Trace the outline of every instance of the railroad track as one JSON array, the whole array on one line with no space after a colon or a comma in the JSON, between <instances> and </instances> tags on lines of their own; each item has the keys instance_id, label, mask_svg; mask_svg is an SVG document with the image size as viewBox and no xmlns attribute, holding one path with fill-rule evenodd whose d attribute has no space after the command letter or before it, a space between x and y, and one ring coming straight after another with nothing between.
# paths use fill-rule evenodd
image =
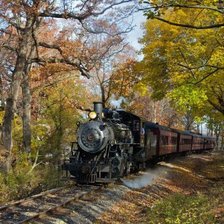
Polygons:
<instances>
[{"instance_id":1,"label":"railroad track","mask_svg":"<svg viewBox=\"0 0 224 224\"><path fill-rule=\"evenodd\" d=\"M102 186L74 186L74 188L59 188L51 190L32 196L29 198L9 203L5 205L0 207L0 223L9 224L16 224L33 223L37 219L59 208L63 207L68 204L82 198L84 196L91 192L99 190Z\"/></svg>"}]
</instances>

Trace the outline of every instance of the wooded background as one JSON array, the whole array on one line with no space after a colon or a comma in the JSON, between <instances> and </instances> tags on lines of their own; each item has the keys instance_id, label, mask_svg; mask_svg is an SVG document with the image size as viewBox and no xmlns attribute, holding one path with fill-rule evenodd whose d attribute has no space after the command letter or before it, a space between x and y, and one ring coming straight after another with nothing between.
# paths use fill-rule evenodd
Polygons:
<instances>
[{"instance_id":1,"label":"wooded background","mask_svg":"<svg viewBox=\"0 0 224 224\"><path fill-rule=\"evenodd\" d=\"M76 122L85 119L85 110L92 108L92 101L102 100L104 107L113 107L119 101L121 107L147 119L174 128L197 131L204 130L205 134L215 135L220 141L218 147L223 149L224 108L224 1L216 0L211 1L159 0L140 1L134 0L82 0L78 1L64 0L57 1L53 0L17 0L13 1L5 0L0 0L0 71L1 133L0 156L1 168L0 181L1 185L0 196L2 201L18 196L31 193L36 190L47 188L56 183L49 180L49 176L57 176L55 168L69 146L70 142L75 140ZM128 41L129 32L135 29L131 22L135 17L135 12L143 11L148 20L143 26L144 33L140 40L143 48L138 53ZM137 59L138 54L142 54L142 60Z\"/></svg>"}]
</instances>

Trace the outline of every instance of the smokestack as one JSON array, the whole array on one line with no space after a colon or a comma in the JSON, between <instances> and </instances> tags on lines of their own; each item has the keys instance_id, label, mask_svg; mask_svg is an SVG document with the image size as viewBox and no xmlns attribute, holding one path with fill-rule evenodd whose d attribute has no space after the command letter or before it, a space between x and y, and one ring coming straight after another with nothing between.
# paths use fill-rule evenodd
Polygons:
<instances>
[{"instance_id":1,"label":"smokestack","mask_svg":"<svg viewBox=\"0 0 224 224\"><path fill-rule=\"evenodd\" d=\"M95 102L93 103L94 105L94 111L96 112L99 119L102 119L102 115L103 107L102 102Z\"/></svg>"}]
</instances>

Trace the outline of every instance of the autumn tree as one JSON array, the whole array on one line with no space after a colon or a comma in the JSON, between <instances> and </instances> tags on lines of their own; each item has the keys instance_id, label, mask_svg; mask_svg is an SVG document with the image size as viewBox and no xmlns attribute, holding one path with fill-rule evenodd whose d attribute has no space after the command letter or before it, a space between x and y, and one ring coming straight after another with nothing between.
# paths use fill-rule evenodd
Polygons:
<instances>
[{"instance_id":1,"label":"autumn tree","mask_svg":"<svg viewBox=\"0 0 224 224\"><path fill-rule=\"evenodd\" d=\"M114 70L113 75L111 80L111 84L113 89L113 93L117 99L118 98L121 97L120 96L131 99L132 95L134 92L134 88L135 86L141 78L141 74L137 73L137 71L135 68L136 64L136 60L132 58L130 58L125 61L117 66Z\"/></svg>"},{"instance_id":2,"label":"autumn tree","mask_svg":"<svg viewBox=\"0 0 224 224\"><path fill-rule=\"evenodd\" d=\"M83 111L79 109L81 104L85 108L89 107L90 103L92 103L93 99L87 88L86 89L84 83L77 74L76 77L72 76L56 81L49 80L49 85L40 86L34 89L32 107L33 107L32 114L34 117L32 128L32 156L34 156L38 153L42 158L37 160L42 162L45 158L45 155L52 154L51 163L54 164L60 160L64 150L70 147L70 142L75 142L76 123L82 119L83 115Z\"/></svg>"},{"instance_id":3,"label":"autumn tree","mask_svg":"<svg viewBox=\"0 0 224 224\"><path fill-rule=\"evenodd\" d=\"M222 113L222 104L223 74L223 27L215 29L209 29L198 31L191 29L175 26L171 26L166 23L162 23L159 21L153 21L149 20L146 24L146 32L142 40L144 45L143 50L144 58L141 63L141 71L145 74L142 83L149 84L153 89L153 97L160 100L164 97L168 97L178 112L190 115L191 119L197 120L207 114L205 108L209 106L208 102L215 108ZM172 20L190 22L198 18L198 10L190 11L187 9L180 9L174 13L170 10L164 12L163 16ZM209 19L215 19L212 15L199 14L205 21ZM217 21L220 19L217 16Z\"/></svg>"},{"instance_id":4,"label":"autumn tree","mask_svg":"<svg viewBox=\"0 0 224 224\"><path fill-rule=\"evenodd\" d=\"M1 52L6 51L13 55L8 73L10 73L10 83L9 90L6 101L5 114L3 122L2 135L3 143L6 149L10 152L12 145L12 123L14 114L17 110L17 102L20 92L21 87L23 99L23 142L25 151L30 152L31 137L30 118L30 105L31 101L29 72L34 65L42 65L46 63L52 63L56 62L66 63L73 67L75 70L79 70L81 75L88 76L85 62L76 57L70 57L63 51L63 47L58 45L57 41L53 41L49 42L45 39L44 43L39 37L40 28L48 23L50 29L50 22L54 19L68 20L74 24L74 27L83 27L88 31L97 33L102 32L108 33L108 35L114 35L110 31L109 26L105 31L100 26L104 18L110 18L110 24L113 25L118 20L125 17L125 13L130 13L130 10L133 9L133 5L129 4L128 7L122 9L122 14L119 6L124 3L132 3L132 0L110 1L97 1L93 0L87 1L49 1L31 0L33 1L21 0L12 1L2 0L0 2L1 9L0 13L1 21ZM40 50L44 48L54 51L49 57L43 57Z\"/></svg>"},{"instance_id":5,"label":"autumn tree","mask_svg":"<svg viewBox=\"0 0 224 224\"><path fill-rule=\"evenodd\" d=\"M140 1L142 4L142 8L139 10L143 10L148 18L167 23L167 24L176 26L201 30L208 29L219 28L224 27L224 21L223 17L224 9L224 0L202 0L202 1L170 0L163 1L157 0L148 0L146 1ZM166 14L167 11L172 11L173 14L178 14L183 10L190 14L195 12L198 16L192 20L177 20L173 17L167 17ZM206 19L204 18L206 15L210 15Z\"/></svg>"},{"instance_id":6,"label":"autumn tree","mask_svg":"<svg viewBox=\"0 0 224 224\"><path fill-rule=\"evenodd\" d=\"M90 47L89 49L92 55L92 63L93 65L91 71L92 79L90 79L87 85L90 85L92 88L93 94L97 95L99 99L103 104L103 107L105 107L110 97L110 89L108 85L108 82L110 78L111 72L113 65L113 60L119 52L119 49L122 48L123 43L124 39L119 33L119 35L111 36L105 36L105 34L101 34L97 35L89 35L88 42Z\"/></svg>"},{"instance_id":7,"label":"autumn tree","mask_svg":"<svg viewBox=\"0 0 224 224\"><path fill-rule=\"evenodd\" d=\"M121 102L121 107L128 110L134 112L128 105L132 105L131 104L140 88L138 84L141 79L141 74L137 71L136 66L137 62L135 58L136 58L136 53L134 49L128 44L121 42L119 46L119 44L115 42L115 44L111 51L107 52L110 54L105 54L105 57L102 57L101 59L96 65L91 73L93 74L95 73L93 80L93 93L97 95L103 103L105 108L106 107L114 106L114 102L119 101ZM101 52L99 47L98 53L97 56ZM110 47L112 45L105 45ZM98 43L100 47L102 45Z\"/></svg>"},{"instance_id":8,"label":"autumn tree","mask_svg":"<svg viewBox=\"0 0 224 224\"><path fill-rule=\"evenodd\" d=\"M161 124L169 127L182 128L179 124L178 119L177 113L175 111L171 106L168 99L164 99L156 101L152 99L150 92L150 89L146 94L142 94L141 91L136 90L134 96L132 100L128 105L127 103L127 110L132 112L145 119L148 121L152 121L152 122Z\"/></svg>"}]
</instances>

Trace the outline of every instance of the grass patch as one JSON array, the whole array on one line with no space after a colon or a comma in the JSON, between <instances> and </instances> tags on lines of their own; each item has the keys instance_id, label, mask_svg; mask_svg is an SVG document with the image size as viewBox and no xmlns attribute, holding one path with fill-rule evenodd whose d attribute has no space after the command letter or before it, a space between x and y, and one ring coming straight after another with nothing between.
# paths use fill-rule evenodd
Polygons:
<instances>
[{"instance_id":1,"label":"grass patch","mask_svg":"<svg viewBox=\"0 0 224 224\"><path fill-rule=\"evenodd\" d=\"M220 201L217 197L215 201L213 197L217 194L212 195L200 193L193 195L183 195L179 193L178 194L174 194L165 199L161 200L156 204L147 210L147 218L145 223L152 224L205 224L203 223L210 224L219 223L218 219L223 217L218 217L216 214L216 208L220 207ZM223 192L223 187L215 189L219 192ZM223 197L222 193L219 197Z\"/></svg>"},{"instance_id":2,"label":"grass patch","mask_svg":"<svg viewBox=\"0 0 224 224\"><path fill-rule=\"evenodd\" d=\"M223 179L224 169L224 160L223 155L220 155L214 159L210 161L203 160L196 163L193 163L193 172L204 176L204 187L202 188L200 187L200 183L198 178L193 179L192 176L182 174L179 179L179 175L174 172L171 173L172 177L171 179L177 184L182 186L183 191L187 189L192 193L189 195L177 193L174 193L167 197L159 201L150 208L147 211L146 223L153 224L206 224L224 223L224 183ZM211 182L207 182L208 179ZM189 163L186 164L189 166Z\"/></svg>"}]
</instances>

